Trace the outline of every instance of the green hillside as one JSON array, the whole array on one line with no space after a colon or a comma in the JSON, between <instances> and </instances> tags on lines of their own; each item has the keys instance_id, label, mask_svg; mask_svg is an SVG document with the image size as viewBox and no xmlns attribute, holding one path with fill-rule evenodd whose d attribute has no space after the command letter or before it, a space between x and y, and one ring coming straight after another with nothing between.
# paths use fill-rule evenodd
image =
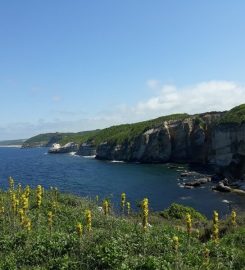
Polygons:
<instances>
[{"instance_id":1,"label":"green hillside","mask_svg":"<svg viewBox=\"0 0 245 270\"><path fill-rule=\"evenodd\" d=\"M101 142L108 141L115 143L119 143L126 140L129 141L149 129L163 124L164 121L175 120L183 120L190 116L187 114L175 114L171 115L165 116L150 120L132 124L126 124L114 126L100 130L87 131L75 133L51 133L41 134L31 138L26 141L23 145L23 147L48 146L50 146L54 143L59 143L63 145L68 142L75 142L77 143L90 142L96 145L100 144Z\"/></svg>"},{"instance_id":2,"label":"green hillside","mask_svg":"<svg viewBox=\"0 0 245 270\"><path fill-rule=\"evenodd\" d=\"M236 217L229 216L225 219L215 219L215 223L191 208L175 204L171 206L162 213L152 213L150 207L151 203L144 199L137 211L133 211L127 204L127 193L121 210L116 215L113 210L113 206L109 200L83 198L61 193L55 187L45 191L41 186L34 189L19 186L14 188L13 181L8 191L0 191L1 200L0 205L0 225L1 229L0 240L0 269L5 270L43 270L47 269L68 270L155 270L176 269L180 270L213 269L245 269L245 244L244 240L245 230L245 217L238 212ZM135 202L130 202L131 206L135 206Z\"/></svg>"},{"instance_id":3,"label":"green hillside","mask_svg":"<svg viewBox=\"0 0 245 270\"><path fill-rule=\"evenodd\" d=\"M245 122L245 104L242 104L233 108L229 111L225 113L223 117L220 119L220 123L223 124L240 124Z\"/></svg>"},{"instance_id":4,"label":"green hillside","mask_svg":"<svg viewBox=\"0 0 245 270\"><path fill-rule=\"evenodd\" d=\"M125 124L114 126L107 128L99 130L79 132L77 133L53 133L41 134L31 138L26 141L23 145L25 147L46 146L50 146L54 143L59 143L63 145L71 141L75 142L79 144L85 142L90 142L97 145L105 141L115 144L129 141L150 129L162 125L164 121L175 120L183 120L189 117L192 117L199 121L201 124L205 125L205 123L201 116L205 114L188 115L184 113L182 114L175 114L164 116L151 120L130 124ZM225 113L221 117L216 123L216 125L221 124L240 124L245 122L245 104L235 107Z\"/></svg>"},{"instance_id":5,"label":"green hillside","mask_svg":"<svg viewBox=\"0 0 245 270\"><path fill-rule=\"evenodd\" d=\"M96 131L87 131L75 133L60 133L58 132L54 133L50 133L40 134L36 136L32 137L24 142L23 147L30 147L45 146L49 147L50 146L54 143L59 143L63 145L69 142L75 142L79 144L87 140L88 137L98 132L98 130L94 130Z\"/></svg>"}]
</instances>

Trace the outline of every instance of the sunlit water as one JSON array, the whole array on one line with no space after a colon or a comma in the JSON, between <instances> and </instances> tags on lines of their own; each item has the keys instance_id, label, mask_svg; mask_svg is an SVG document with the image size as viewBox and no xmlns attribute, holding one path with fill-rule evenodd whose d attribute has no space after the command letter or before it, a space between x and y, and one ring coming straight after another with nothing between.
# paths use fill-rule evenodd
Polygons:
<instances>
[{"instance_id":1,"label":"sunlit water","mask_svg":"<svg viewBox=\"0 0 245 270\"><path fill-rule=\"evenodd\" d=\"M191 206L195 208L210 217L214 209L218 210L222 216L229 212L229 204L225 203L224 200L232 202L234 206L239 205L240 208L244 209L244 198L234 194L212 192L211 187L211 183L206 185L201 188L189 189L182 188L178 186L179 171L167 168L167 165L152 165L134 164L100 161L91 158L87 158L66 154L55 155L47 154L47 148L20 149L18 148L0 148L0 187L6 189L8 185L7 177L11 176L24 185L28 184L34 187L39 183L48 189L50 186L57 187L62 191L83 196L95 197L97 194L101 198L110 196L116 207L119 202L121 193L125 192L129 201L136 208L137 203L145 197L149 198L151 210L162 210L167 207L173 202L176 202Z\"/></svg>"}]
</instances>

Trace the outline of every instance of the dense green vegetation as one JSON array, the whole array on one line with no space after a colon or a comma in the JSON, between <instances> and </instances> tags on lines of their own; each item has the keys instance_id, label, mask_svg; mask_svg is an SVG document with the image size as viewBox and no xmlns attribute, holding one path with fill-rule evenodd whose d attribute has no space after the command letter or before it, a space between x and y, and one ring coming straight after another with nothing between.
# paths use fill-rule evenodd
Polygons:
<instances>
[{"instance_id":1,"label":"dense green vegetation","mask_svg":"<svg viewBox=\"0 0 245 270\"><path fill-rule=\"evenodd\" d=\"M164 121L175 120L183 120L189 116L188 114L172 114L174 115L170 115L161 117L151 120L136 123L132 124L126 124L122 125L114 126L101 130L97 133L95 135L89 136L88 140L93 141L95 145L97 145L105 141L115 143L121 143L124 141L129 141L138 136L144 132L154 127L157 127L163 124Z\"/></svg>"},{"instance_id":2,"label":"dense green vegetation","mask_svg":"<svg viewBox=\"0 0 245 270\"><path fill-rule=\"evenodd\" d=\"M26 141L23 146L25 147L30 146L50 146L53 142L59 143L63 145L68 142L74 142L78 143L89 142L97 145L105 141L109 141L113 143L119 143L125 141L129 141L133 138L138 136L145 131L151 128L156 127L163 124L164 121L175 120L182 120L188 117L188 114L172 114L174 115L165 116L155 119L147 121L131 124L126 124L122 125L114 126L100 130L88 131L76 133L53 133L41 134L31 138Z\"/></svg>"},{"instance_id":3,"label":"dense green vegetation","mask_svg":"<svg viewBox=\"0 0 245 270\"><path fill-rule=\"evenodd\" d=\"M194 208L185 206L176 203L172 203L169 208L166 209L162 212L161 213L162 216L169 219L184 219L187 213L191 215L193 219L200 221L206 221L207 219L205 216L195 210Z\"/></svg>"},{"instance_id":4,"label":"dense green vegetation","mask_svg":"<svg viewBox=\"0 0 245 270\"><path fill-rule=\"evenodd\" d=\"M205 219L193 209L174 205L167 210L168 215L166 219L159 214L150 212L128 213L126 208L121 214L113 214L113 207L109 202L110 210L108 216L98 207L105 204L99 199L82 198L71 195L60 193L55 187L45 191L41 186L31 190L24 189L20 186L14 189L12 182L8 191L0 191L0 225L1 229L0 238L0 269L12 270L17 269L54 269L73 270L86 269L90 270L103 269L131 270L136 269L184 269L245 269L245 218L239 214L236 220L236 224L232 225L230 217L219 221L219 239L216 244L210 237L212 233L212 222ZM190 234L188 234L186 216L187 212L193 215ZM148 215L148 225L144 231L142 224L142 217ZM91 210L91 231L89 231L90 223L87 210Z\"/></svg>"},{"instance_id":5,"label":"dense green vegetation","mask_svg":"<svg viewBox=\"0 0 245 270\"><path fill-rule=\"evenodd\" d=\"M245 122L245 104L242 104L238 106L225 113L220 120L220 122L218 123L225 124L240 124Z\"/></svg>"},{"instance_id":6,"label":"dense green vegetation","mask_svg":"<svg viewBox=\"0 0 245 270\"><path fill-rule=\"evenodd\" d=\"M79 144L87 140L88 137L95 134L100 130L96 130L94 131L87 131L75 133L61 133L57 132L55 133L50 133L40 134L29 139L24 142L23 147L27 147L46 146L50 146L54 143L59 143L63 145L69 142L74 142Z\"/></svg>"},{"instance_id":7,"label":"dense green vegetation","mask_svg":"<svg viewBox=\"0 0 245 270\"><path fill-rule=\"evenodd\" d=\"M154 127L157 127L163 124L164 121L175 120L183 120L191 116L187 114L174 114L170 115L161 117L151 120L136 123L132 124L126 124L114 126L100 130L89 131L74 133L53 133L41 134L31 138L26 141L23 146L50 146L53 142L59 143L63 145L67 143L72 141L80 144L85 142L89 142L95 145L99 144L106 141L111 143L116 144L124 142L126 143L130 141L146 131ZM245 121L245 104L236 107L227 112L218 120L216 124L240 124ZM203 120L201 116L197 114L192 116L196 124L200 125L201 127L205 129L206 125L205 121Z\"/></svg>"}]
</instances>

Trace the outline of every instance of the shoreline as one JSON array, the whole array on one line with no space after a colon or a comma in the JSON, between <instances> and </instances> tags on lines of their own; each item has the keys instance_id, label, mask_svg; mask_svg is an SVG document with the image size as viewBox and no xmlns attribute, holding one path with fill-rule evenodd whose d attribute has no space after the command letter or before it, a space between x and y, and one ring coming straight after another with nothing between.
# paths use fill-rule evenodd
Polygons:
<instances>
[{"instance_id":1,"label":"shoreline","mask_svg":"<svg viewBox=\"0 0 245 270\"><path fill-rule=\"evenodd\" d=\"M0 145L0 148L20 148L23 146L21 145Z\"/></svg>"}]
</instances>

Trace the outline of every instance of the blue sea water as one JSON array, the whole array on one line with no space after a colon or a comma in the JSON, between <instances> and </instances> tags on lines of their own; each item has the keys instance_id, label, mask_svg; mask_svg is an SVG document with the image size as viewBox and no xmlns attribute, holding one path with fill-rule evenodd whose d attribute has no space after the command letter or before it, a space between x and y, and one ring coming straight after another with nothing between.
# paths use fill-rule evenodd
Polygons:
<instances>
[{"instance_id":1,"label":"blue sea water","mask_svg":"<svg viewBox=\"0 0 245 270\"><path fill-rule=\"evenodd\" d=\"M179 187L178 182L179 172L173 169L169 169L167 165L161 164L156 165L134 164L100 161L92 158L88 158L66 154L54 155L56 154L47 154L47 148L37 148L25 149L0 147L0 188L6 189L8 185L7 177L11 176L15 179L17 183L24 185L28 184L33 187L41 183L45 188L56 187L62 191L82 196L94 197L98 194L101 199L110 196L116 207L119 203L120 199L120 195L123 191L127 194L127 198L136 209L137 202L141 201L145 197L149 197L150 207L153 210L162 210L168 207L171 203L176 202L191 206L210 217L213 210L217 210L223 216L230 212L229 205L222 200L232 201L232 206L238 206L243 210L245 205L244 198L234 194L220 193L211 191L211 184L207 184L201 188L187 189Z\"/></svg>"}]
</instances>

